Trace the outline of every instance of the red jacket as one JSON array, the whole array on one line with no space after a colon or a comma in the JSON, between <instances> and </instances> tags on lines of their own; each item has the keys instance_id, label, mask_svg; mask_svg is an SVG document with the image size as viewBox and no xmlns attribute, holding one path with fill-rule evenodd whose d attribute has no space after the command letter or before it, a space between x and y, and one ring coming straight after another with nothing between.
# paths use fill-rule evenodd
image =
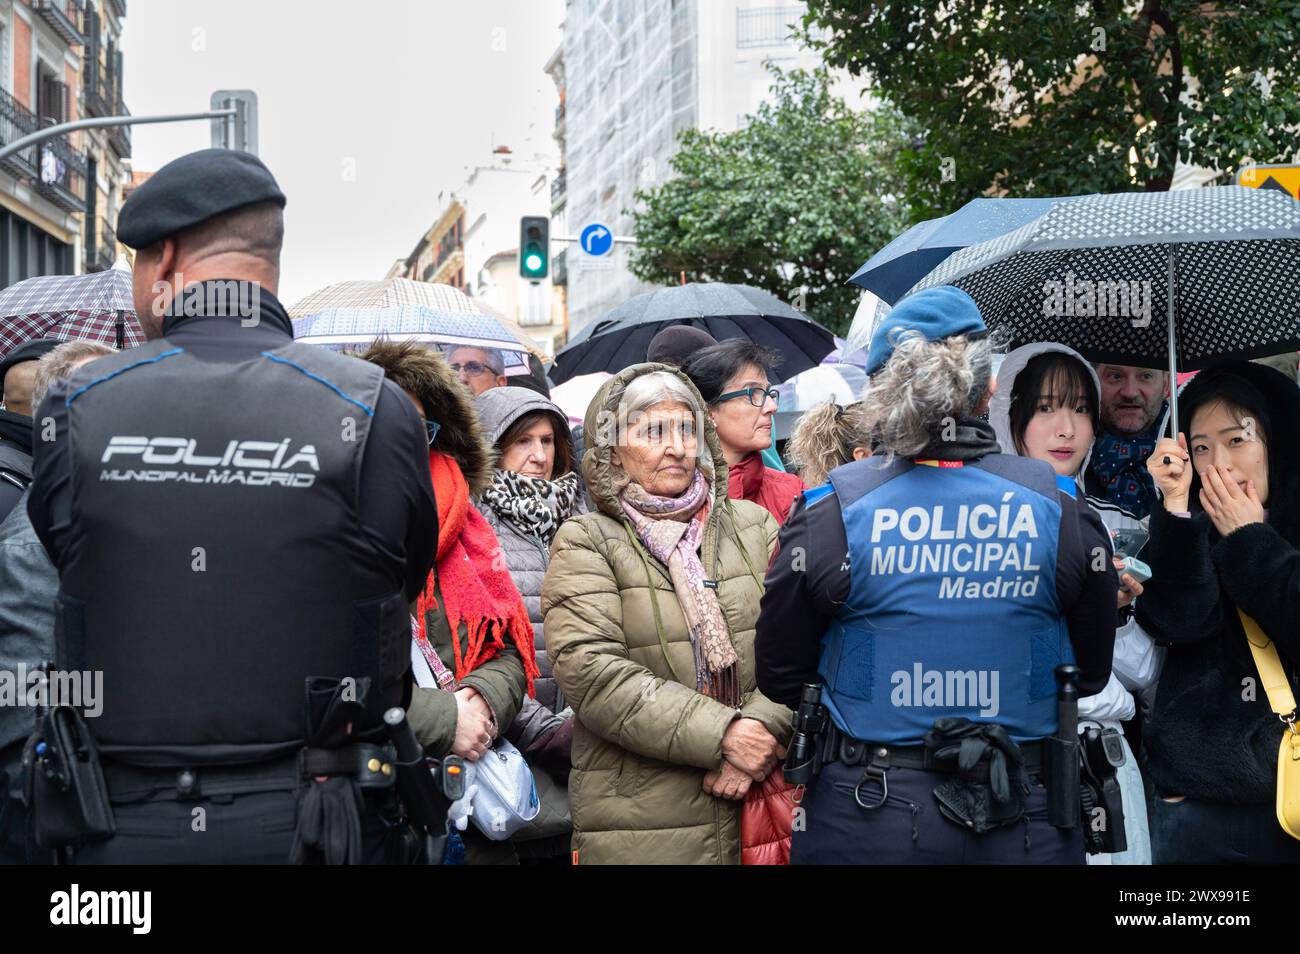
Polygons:
<instances>
[{"instance_id":1,"label":"red jacket","mask_svg":"<svg viewBox=\"0 0 1300 954\"><path fill-rule=\"evenodd\" d=\"M748 455L739 462L729 468L728 496L733 499L742 499L757 503L772 514L779 525L783 525L794 501L805 488L804 483L795 475L763 466L761 455L756 452Z\"/></svg>"}]
</instances>

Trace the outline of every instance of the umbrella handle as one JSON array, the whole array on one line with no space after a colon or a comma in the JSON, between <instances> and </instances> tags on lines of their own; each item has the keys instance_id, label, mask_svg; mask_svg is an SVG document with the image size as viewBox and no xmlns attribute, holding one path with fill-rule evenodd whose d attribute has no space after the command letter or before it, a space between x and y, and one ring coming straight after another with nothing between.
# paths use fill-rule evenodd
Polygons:
<instances>
[{"instance_id":1,"label":"umbrella handle","mask_svg":"<svg viewBox=\"0 0 1300 954\"><path fill-rule=\"evenodd\" d=\"M1176 345L1175 324L1175 278L1176 274L1175 257L1175 248L1172 242L1169 246L1168 265L1168 294L1167 317L1168 351L1169 367L1170 437L1176 441L1179 430L1178 411Z\"/></svg>"}]
</instances>

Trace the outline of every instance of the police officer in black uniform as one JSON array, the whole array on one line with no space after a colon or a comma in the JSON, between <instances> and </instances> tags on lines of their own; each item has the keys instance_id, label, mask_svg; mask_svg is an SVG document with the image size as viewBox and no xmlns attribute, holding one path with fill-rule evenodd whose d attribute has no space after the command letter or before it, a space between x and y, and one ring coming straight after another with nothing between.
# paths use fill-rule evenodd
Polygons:
<instances>
[{"instance_id":1,"label":"police officer in black uniform","mask_svg":"<svg viewBox=\"0 0 1300 954\"><path fill-rule=\"evenodd\" d=\"M872 336L864 405L877 447L873 457L837 467L826 485L804 492L782 530L778 554L769 572L756 633L756 680L767 697L820 719L821 732L810 744L821 772L810 780L792 842L792 863L1084 863L1084 840L1062 815L1049 814L1049 742L1058 732L1057 667L1077 665L1079 695L1097 693L1108 682L1114 638L1116 582L1104 529L1073 487L1040 462L1002 454L984 412L990 392L991 350L979 308L965 291L945 285L902 300ZM820 684L820 709L801 702L805 685ZM1078 806L1078 776L1054 791Z\"/></svg>"},{"instance_id":2,"label":"police officer in black uniform","mask_svg":"<svg viewBox=\"0 0 1300 954\"><path fill-rule=\"evenodd\" d=\"M133 194L120 213L118 237L136 250L133 297L148 344L96 362L54 387L38 413L55 421L56 440L39 445L28 513L61 578L56 633L59 669L103 674L101 709L84 720L99 746L117 834L79 847L75 862L266 862L387 860L393 789L378 755L384 708L410 701L408 603L418 595L434 559L436 520L423 424L401 391L368 362L294 343L287 311L276 298L285 198L268 169L253 155L213 148L184 156L163 167ZM351 812L363 833L320 823Z\"/></svg>"}]
</instances>

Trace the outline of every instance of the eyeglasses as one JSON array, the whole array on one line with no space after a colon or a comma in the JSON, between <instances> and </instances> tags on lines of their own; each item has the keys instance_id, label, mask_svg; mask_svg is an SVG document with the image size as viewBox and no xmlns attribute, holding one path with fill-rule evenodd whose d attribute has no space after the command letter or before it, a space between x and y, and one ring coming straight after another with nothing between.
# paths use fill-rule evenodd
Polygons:
<instances>
[{"instance_id":1,"label":"eyeglasses","mask_svg":"<svg viewBox=\"0 0 1300 954\"><path fill-rule=\"evenodd\" d=\"M762 408L768 399L778 402L779 390L775 387L762 388L755 385L748 388L722 394L711 403L717 404L726 401L745 396L753 406Z\"/></svg>"},{"instance_id":2,"label":"eyeglasses","mask_svg":"<svg viewBox=\"0 0 1300 954\"><path fill-rule=\"evenodd\" d=\"M471 361L462 363L449 364L449 368L454 372L459 373L463 370L467 374L473 377L476 377L486 372L497 373L493 369L478 362Z\"/></svg>"},{"instance_id":3,"label":"eyeglasses","mask_svg":"<svg viewBox=\"0 0 1300 954\"><path fill-rule=\"evenodd\" d=\"M428 439L428 445L432 447L441 428L440 422L424 419L423 423L425 427Z\"/></svg>"}]
</instances>

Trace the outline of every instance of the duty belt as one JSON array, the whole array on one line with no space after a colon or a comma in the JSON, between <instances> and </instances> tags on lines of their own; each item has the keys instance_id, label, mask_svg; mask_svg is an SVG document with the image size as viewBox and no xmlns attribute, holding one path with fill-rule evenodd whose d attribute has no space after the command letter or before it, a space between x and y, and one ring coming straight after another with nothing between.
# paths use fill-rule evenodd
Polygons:
<instances>
[{"instance_id":1,"label":"duty belt","mask_svg":"<svg viewBox=\"0 0 1300 954\"><path fill-rule=\"evenodd\" d=\"M859 740L842 733L829 719L822 749L822 763L837 761L850 766L871 765L883 769L894 767L952 774L959 773L955 760L936 760L931 750L922 745L903 746ZM1041 741L1018 744L1024 755L1026 772L1031 775L1043 774L1043 745ZM974 767L973 776L975 780L987 781L989 769L986 761Z\"/></svg>"},{"instance_id":2,"label":"duty belt","mask_svg":"<svg viewBox=\"0 0 1300 954\"><path fill-rule=\"evenodd\" d=\"M103 768L110 799L115 803L140 802L168 792L178 801L188 801L217 796L228 796L279 791L296 791L305 780L316 777L341 776L354 777L362 789L387 789L394 785L396 767L389 747L357 743L337 749L304 748L293 756L267 762L229 766L142 767L106 761Z\"/></svg>"}]
</instances>

